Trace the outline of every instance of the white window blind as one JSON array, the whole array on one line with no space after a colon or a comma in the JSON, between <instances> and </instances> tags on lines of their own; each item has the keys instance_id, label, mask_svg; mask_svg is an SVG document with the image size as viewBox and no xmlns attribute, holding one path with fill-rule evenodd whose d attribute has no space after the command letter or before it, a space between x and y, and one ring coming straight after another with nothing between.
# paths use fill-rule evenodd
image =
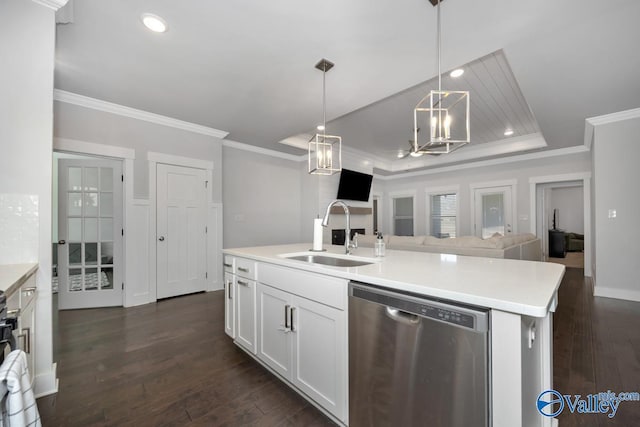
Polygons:
<instances>
[{"instance_id":1,"label":"white window blind","mask_svg":"<svg viewBox=\"0 0 640 427\"><path fill-rule=\"evenodd\" d=\"M457 193L449 193L447 194L437 194L431 195L430 230L430 235L441 238L456 237L457 235L456 219L457 215Z\"/></svg>"}]
</instances>

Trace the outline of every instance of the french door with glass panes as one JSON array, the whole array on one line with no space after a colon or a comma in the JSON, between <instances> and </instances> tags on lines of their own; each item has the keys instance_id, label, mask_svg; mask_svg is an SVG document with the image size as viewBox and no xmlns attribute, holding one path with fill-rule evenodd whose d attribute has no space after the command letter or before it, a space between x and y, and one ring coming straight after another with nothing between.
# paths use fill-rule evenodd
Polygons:
<instances>
[{"instance_id":1,"label":"french door with glass panes","mask_svg":"<svg viewBox=\"0 0 640 427\"><path fill-rule=\"evenodd\" d=\"M474 193L474 226L476 236L486 239L497 233L503 235L512 234L512 186L501 186L499 187L475 188Z\"/></svg>"},{"instance_id":2,"label":"french door with glass panes","mask_svg":"<svg viewBox=\"0 0 640 427\"><path fill-rule=\"evenodd\" d=\"M58 165L58 214L59 240L58 245L59 309L70 309L113 306L122 305L123 283L122 279L123 251L122 222L123 211L122 202L122 163L114 160L100 160L60 159Z\"/></svg>"}]
</instances>

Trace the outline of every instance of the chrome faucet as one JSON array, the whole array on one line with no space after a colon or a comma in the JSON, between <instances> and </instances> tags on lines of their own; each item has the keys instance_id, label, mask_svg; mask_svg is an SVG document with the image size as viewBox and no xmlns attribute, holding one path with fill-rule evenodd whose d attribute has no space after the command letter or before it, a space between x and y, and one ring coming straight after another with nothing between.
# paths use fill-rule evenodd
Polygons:
<instances>
[{"instance_id":1,"label":"chrome faucet","mask_svg":"<svg viewBox=\"0 0 640 427\"><path fill-rule=\"evenodd\" d=\"M325 215L322 222L322 227L327 227L329 222L329 217L331 208L335 205L339 205L343 208L346 218L345 243L345 253L350 256L352 249L357 249L357 240L351 243L350 234L351 236L350 221L350 214L348 206L343 202L339 200L335 200L328 205Z\"/></svg>"}]
</instances>

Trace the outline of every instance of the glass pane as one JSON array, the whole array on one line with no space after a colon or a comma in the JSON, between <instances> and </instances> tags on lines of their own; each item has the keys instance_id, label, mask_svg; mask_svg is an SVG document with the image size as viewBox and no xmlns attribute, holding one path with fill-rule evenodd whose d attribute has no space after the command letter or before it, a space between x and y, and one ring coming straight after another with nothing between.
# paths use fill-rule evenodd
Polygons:
<instances>
[{"instance_id":1,"label":"glass pane","mask_svg":"<svg viewBox=\"0 0 640 427\"><path fill-rule=\"evenodd\" d=\"M68 216L82 216L82 193L68 193L68 199L67 212Z\"/></svg>"},{"instance_id":2,"label":"glass pane","mask_svg":"<svg viewBox=\"0 0 640 427\"><path fill-rule=\"evenodd\" d=\"M498 193L496 194L488 194L482 196L482 238L490 238L495 232L505 235L504 218L504 208L503 193Z\"/></svg>"},{"instance_id":3,"label":"glass pane","mask_svg":"<svg viewBox=\"0 0 640 427\"><path fill-rule=\"evenodd\" d=\"M406 197L402 198L398 198L394 199L394 210L395 208L394 216L413 216L413 197Z\"/></svg>"},{"instance_id":4,"label":"glass pane","mask_svg":"<svg viewBox=\"0 0 640 427\"><path fill-rule=\"evenodd\" d=\"M100 240L103 241L113 241L113 220L111 219L100 219Z\"/></svg>"},{"instance_id":5,"label":"glass pane","mask_svg":"<svg viewBox=\"0 0 640 427\"><path fill-rule=\"evenodd\" d=\"M85 290L97 290L99 286L98 281L98 269L96 268L87 268L85 272Z\"/></svg>"},{"instance_id":6,"label":"glass pane","mask_svg":"<svg viewBox=\"0 0 640 427\"><path fill-rule=\"evenodd\" d=\"M82 191L82 169L77 167L69 167L68 170L68 190L78 191Z\"/></svg>"},{"instance_id":7,"label":"glass pane","mask_svg":"<svg viewBox=\"0 0 640 427\"><path fill-rule=\"evenodd\" d=\"M100 193L100 217L113 217L113 193Z\"/></svg>"},{"instance_id":8,"label":"glass pane","mask_svg":"<svg viewBox=\"0 0 640 427\"><path fill-rule=\"evenodd\" d=\"M85 218L84 221L84 241L98 241L98 218Z\"/></svg>"},{"instance_id":9,"label":"glass pane","mask_svg":"<svg viewBox=\"0 0 640 427\"><path fill-rule=\"evenodd\" d=\"M101 245L101 264L113 264L113 242L102 242Z\"/></svg>"},{"instance_id":10,"label":"glass pane","mask_svg":"<svg viewBox=\"0 0 640 427\"><path fill-rule=\"evenodd\" d=\"M87 216L94 217L98 216L98 193L84 193L84 215Z\"/></svg>"},{"instance_id":11,"label":"glass pane","mask_svg":"<svg viewBox=\"0 0 640 427\"><path fill-rule=\"evenodd\" d=\"M85 261L85 265L96 265L98 256L97 252L98 248L98 244L96 243L85 243L85 255L84 257Z\"/></svg>"},{"instance_id":12,"label":"glass pane","mask_svg":"<svg viewBox=\"0 0 640 427\"><path fill-rule=\"evenodd\" d=\"M394 234L400 236L413 236L413 219L395 219L395 225Z\"/></svg>"},{"instance_id":13,"label":"glass pane","mask_svg":"<svg viewBox=\"0 0 640 427\"><path fill-rule=\"evenodd\" d=\"M98 168L84 168L84 191L98 191Z\"/></svg>"},{"instance_id":14,"label":"glass pane","mask_svg":"<svg viewBox=\"0 0 640 427\"><path fill-rule=\"evenodd\" d=\"M68 218L68 227L67 236L69 241L82 241L82 219L78 218Z\"/></svg>"},{"instance_id":15,"label":"glass pane","mask_svg":"<svg viewBox=\"0 0 640 427\"><path fill-rule=\"evenodd\" d=\"M100 191L113 191L113 168L100 168L100 180L101 178L100 187Z\"/></svg>"},{"instance_id":16,"label":"glass pane","mask_svg":"<svg viewBox=\"0 0 640 427\"><path fill-rule=\"evenodd\" d=\"M69 265L73 266L74 265L81 265L82 261L81 248L81 243L69 243Z\"/></svg>"},{"instance_id":17,"label":"glass pane","mask_svg":"<svg viewBox=\"0 0 640 427\"><path fill-rule=\"evenodd\" d=\"M100 277L100 285L101 289L113 289L113 267L109 267L107 268L103 268Z\"/></svg>"},{"instance_id":18,"label":"glass pane","mask_svg":"<svg viewBox=\"0 0 640 427\"><path fill-rule=\"evenodd\" d=\"M82 289L82 269L78 268L79 269L69 269L69 291L81 291Z\"/></svg>"}]
</instances>

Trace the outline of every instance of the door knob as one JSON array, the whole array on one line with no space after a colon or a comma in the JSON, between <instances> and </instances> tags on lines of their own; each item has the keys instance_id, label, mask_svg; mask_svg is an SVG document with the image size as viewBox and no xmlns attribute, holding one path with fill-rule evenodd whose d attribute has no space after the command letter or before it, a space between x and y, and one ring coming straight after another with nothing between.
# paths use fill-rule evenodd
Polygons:
<instances>
[{"instance_id":1,"label":"door knob","mask_svg":"<svg viewBox=\"0 0 640 427\"><path fill-rule=\"evenodd\" d=\"M60 240L59 239L58 244L62 245L66 244L66 241L64 240Z\"/></svg>"},{"instance_id":2,"label":"door knob","mask_svg":"<svg viewBox=\"0 0 640 427\"><path fill-rule=\"evenodd\" d=\"M158 240L160 241L164 241L165 239L165 237L164 236L160 236Z\"/></svg>"}]
</instances>

